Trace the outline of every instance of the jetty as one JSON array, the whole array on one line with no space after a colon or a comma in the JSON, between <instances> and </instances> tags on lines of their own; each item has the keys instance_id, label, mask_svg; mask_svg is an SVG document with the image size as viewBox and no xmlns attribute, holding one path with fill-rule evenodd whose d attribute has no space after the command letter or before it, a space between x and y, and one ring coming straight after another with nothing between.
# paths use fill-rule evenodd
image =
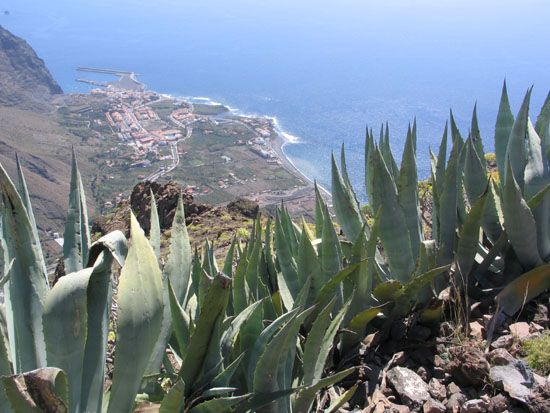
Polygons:
<instances>
[{"instance_id":1,"label":"jetty","mask_svg":"<svg viewBox=\"0 0 550 413\"><path fill-rule=\"evenodd\" d=\"M113 82L104 82L81 78L77 78L76 81L96 86L122 90L128 90L141 92L145 89L145 85L137 80L138 74L134 72L103 68L83 67L77 67L77 71L112 75L118 77L118 80Z\"/></svg>"}]
</instances>

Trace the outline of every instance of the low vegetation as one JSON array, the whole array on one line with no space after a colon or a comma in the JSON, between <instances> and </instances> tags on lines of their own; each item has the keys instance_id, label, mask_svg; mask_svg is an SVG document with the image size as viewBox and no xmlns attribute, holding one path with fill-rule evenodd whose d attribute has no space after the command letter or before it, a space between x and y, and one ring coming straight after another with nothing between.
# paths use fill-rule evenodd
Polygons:
<instances>
[{"instance_id":1,"label":"low vegetation","mask_svg":"<svg viewBox=\"0 0 550 413\"><path fill-rule=\"evenodd\" d=\"M550 334L547 333L543 335L523 342L523 351L525 354L525 358L529 366L541 374L547 376L550 372Z\"/></svg>"},{"instance_id":2,"label":"low vegetation","mask_svg":"<svg viewBox=\"0 0 550 413\"><path fill-rule=\"evenodd\" d=\"M451 153L447 160L448 129L446 126L438 156L433 154L430 184L421 185L421 191L430 191L433 201L430 226L422 223L416 160L416 125L410 126L400 167L390 151L388 127L383 128L378 143L369 129L366 138L366 187L373 217L366 219L349 181L343 149L339 166L332 160L332 202L342 237L335 227L327 205L317 191L314 228L304 222L294 223L284 206L272 217L255 219L249 234L239 230L221 263L215 258L213 244L206 239L201 250L191 248L181 198L171 228L167 255L161 253L161 234L156 203L152 196L149 240L132 214L129 241L117 230L91 244L83 186L74 157L64 249L65 275L54 285L49 285L26 184L20 169L15 184L0 167L3 285L5 296L5 321L0 326L4 339L0 341L0 411L131 412L137 397L156 403L161 412L307 412L315 408L335 412L354 395L359 386L353 384L331 401L330 406L320 405L319 391L352 376L357 370L339 362L359 345L368 331L387 336L394 322L417 310L423 319L438 322L441 291L448 291L460 306L462 320L468 320L469 298L495 299L497 311L493 326L505 315L514 316L526 302L546 290L550 285L549 155L550 98L546 101L534 127L528 118L530 90L514 120L504 88L495 133L496 161L505 178L498 184L488 175L475 109L468 138L464 141L450 114ZM113 377L105 375L108 339L115 341Z\"/></svg>"}]
</instances>

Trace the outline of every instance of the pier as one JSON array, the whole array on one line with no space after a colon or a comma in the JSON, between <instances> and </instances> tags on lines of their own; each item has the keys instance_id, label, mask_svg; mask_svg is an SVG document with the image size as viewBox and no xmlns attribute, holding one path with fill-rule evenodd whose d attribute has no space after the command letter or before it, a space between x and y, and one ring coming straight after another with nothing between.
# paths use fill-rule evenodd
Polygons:
<instances>
[{"instance_id":1,"label":"pier","mask_svg":"<svg viewBox=\"0 0 550 413\"><path fill-rule=\"evenodd\" d=\"M79 82L88 84L96 86L104 87L108 87L109 86L109 82L103 82L86 79L81 78L77 78L76 81Z\"/></svg>"},{"instance_id":2,"label":"pier","mask_svg":"<svg viewBox=\"0 0 550 413\"><path fill-rule=\"evenodd\" d=\"M76 70L80 72L86 72L104 74L112 75L118 77L118 80L113 82L104 82L81 78L77 78L76 81L89 84L95 86L117 89L123 90L142 91L145 89L145 85L137 80L138 74L134 72L111 69L86 67L77 67Z\"/></svg>"},{"instance_id":3,"label":"pier","mask_svg":"<svg viewBox=\"0 0 550 413\"><path fill-rule=\"evenodd\" d=\"M129 71L125 71L110 69L99 68L85 67L77 67L76 71L87 72L106 74L110 74L120 76L125 76L123 75L132 76L130 75L138 76L138 74L134 72Z\"/></svg>"}]
</instances>

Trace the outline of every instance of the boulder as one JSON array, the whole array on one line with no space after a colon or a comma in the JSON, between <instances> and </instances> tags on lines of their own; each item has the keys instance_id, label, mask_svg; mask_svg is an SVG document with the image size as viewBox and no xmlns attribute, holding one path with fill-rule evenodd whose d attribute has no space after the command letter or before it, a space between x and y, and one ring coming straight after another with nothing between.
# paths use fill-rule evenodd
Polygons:
<instances>
[{"instance_id":1,"label":"boulder","mask_svg":"<svg viewBox=\"0 0 550 413\"><path fill-rule=\"evenodd\" d=\"M529 337L530 335L530 327L528 323L526 322L517 322L510 325L509 328L512 335L517 337L521 340L523 340Z\"/></svg>"},{"instance_id":2,"label":"boulder","mask_svg":"<svg viewBox=\"0 0 550 413\"><path fill-rule=\"evenodd\" d=\"M466 397L461 393L454 393L449 397L447 402L446 405L446 411L449 413L459 413L462 405L466 402Z\"/></svg>"},{"instance_id":3,"label":"boulder","mask_svg":"<svg viewBox=\"0 0 550 413\"><path fill-rule=\"evenodd\" d=\"M502 366L495 366L490 369L490 379L497 387L505 391L512 398L527 404L534 385L534 378L531 371L522 361L514 360L513 362Z\"/></svg>"},{"instance_id":4,"label":"boulder","mask_svg":"<svg viewBox=\"0 0 550 413\"><path fill-rule=\"evenodd\" d=\"M464 413L479 413L486 412L489 405L485 400L479 399L473 399L467 401L462 405L461 412Z\"/></svg>"},{"instance_id":5,"label":"boulder","mask_svg":"<svg viewBox=\"0 0 550 413\"><path fill-rule=\"evenodd\" d=\"M227 205L228 210L242 215L248 218L252 218L253 219L257 217L259 210L259 205L257 202L244 198L238 198Z\"/></svg>"},{"instance_id":6,"label":"boulder","mask_svg":"<svg viewBox=\"0 0 550 413\"><path fill-rule=\"evenodd\" d=\"M432 378L429 383L429 392L431 396L435 399L439 401L443 401L446 397L447 396L446 392L446 388L438 379L434 378Z\"/></svg>"},{"instance_id":7,"label":"boulder","mask_svg":"<svg viewBox=\"0 0 550 413\"><path fill-rule=\"evenodd\" d=\"M401 401L413 409L418 409L422 407L426 401L430 399L429 389L427 384L413 371L404 367L394 367L387 372L387 377L388 381L398 395Z\"/></svg>"},{"instance_id":8,"label":"boulder","mask_svg":"<svg viewBox=\"0 0 550 413\"><path fill-rule=\"evenodd\" d=\"M491 365L506 365L513 362L514 358L506 349L502 348L498 348L491 351L486 355L486 359L488 360Z\"/></svg>"},{"instance_id":9,"label":"boulder","mask_svg":"<svg viewBox=\"0 0 550 413\"><path fill-rule=\"evenodd\" d=\"M510 334L505 335L501 336L491 343L490 347L493 349L500 348L510 349L514 341L514 337Z\"/></svg>"},{"instance_id":10,"label":"boulder","mask_svg":"<svg viewBox=\"0 0 550 413\"><path fill-rule=\"evenodd\" d=\"M446 407L439 401L431 399L430 399L424 404L423 408L423 412L426 413L445 413L446 411Z\"/></svg>"},{"instance_id":11,"label":"boulder","mask_svg":"<svg viewBox=\"0 0 550 413\"><path fill-rule=\"evenodd\" d=\"M479 349L475 347L470 347L463 346L459 347L454 347L449 350L451 357L451 361L448 366L449 373L458 384L466 386L470 385L477 386L482 385L485 381L489 373L489 364L485 358L483 352Z\"/></svg>"},{"instance_id":12,"label":"boulder","mask_svg":"<svg viewBox=\"0 0 550 413\"><path fill-rule=\"evenodd\" d=\"M150 229L150 216L151 192L154 195L157 205L160 227L162 231L171 228L175 212L180 196L183 198L185 214L188 222L191 216L199 215L212 207L205 205L195 204L191 195L186 193L177 183L171 181L163 185L156 182L145 181L135 185L130 196L130 206L144 231L148 234Z\"/></svg>"},{"instance_id":13,"label":"boulder","mask_svg":"<svg viewBox=\"0 0 550 413\"><path fill-rule=\"evenodd\" d=\"M546 413L550 412L550 385L547 384L543 386L537 386L530 395L528 407L530 412L535 413Z\"/></svg>"},{"instance_id":14,"label":"boulder","mask_svg":"<svg viewBox=\"0 0 550 413\"><path fill-rule=\"evenodd\" d=\"M507 410L509 405L509 400L502 394L498 394L490 398L488 409L489 413L501 413Z\"/></svg>"}]
</instances>

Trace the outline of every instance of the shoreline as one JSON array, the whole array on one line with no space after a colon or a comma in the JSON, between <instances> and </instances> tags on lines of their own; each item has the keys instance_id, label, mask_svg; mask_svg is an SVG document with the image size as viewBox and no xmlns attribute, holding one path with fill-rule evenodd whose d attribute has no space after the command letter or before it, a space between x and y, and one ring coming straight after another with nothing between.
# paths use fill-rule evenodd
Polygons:
<instances>
[{"instance_id":1,"label":"shoreline","mask_svg":"<svg viewBox=\"0 0 550 413\"><path fill-rule=\"evenodd\" d=\"M198 103L206 105L219 106L225 107L231 113L239 116L251 118L264 118L270 120L274 131L276 135L275 139L271 139L271 148L276 154L278 159L282 162L282 166L291 174L304 181L305 187L309 187L313 188L316 181L308 176L298 168L292 159L284 152L284 147L291 144L296 144L300 143L300 138L296 136L294 140L287 138L290 134L281 128L276 117L267 115L249 114L228 105L203 96L176 96L168 94L163 95L177 100L181 100L190 103ZM323 186L317 182L320 192L330 199L332 198L331 192Z\"/></svg>"},{"instance_id":2,"label":"shoreline","mask_svg":"<svg viewBox=\"0 0 550 413\"><path fill-rule=\"evenodd\" d=\"M277 120L274 116L246 113L237 108L228 105L204 96L185 96L159 92L145 87L142 83L143 90L153 92L163 99L170 99L191 104L199 104L211 106L221 106L226 109L228 114L249 118L261 118L269 120L273 131L276 137L269 140L270 146L277 158L281 162L281 166L289 173L299 179L304 183L304 187L314 189L315 179L311 178L298 168L293 160L286 153L284 149L286 145L300 143L300 138L290 134L282 129ZM321 193L328 199L332 198L331 192L317 182L317 185ZM226 114L212 116L214 119L218 116L222 117ZM289 136L296 138L291 140Z\"/></svg>"}]
</instances>

